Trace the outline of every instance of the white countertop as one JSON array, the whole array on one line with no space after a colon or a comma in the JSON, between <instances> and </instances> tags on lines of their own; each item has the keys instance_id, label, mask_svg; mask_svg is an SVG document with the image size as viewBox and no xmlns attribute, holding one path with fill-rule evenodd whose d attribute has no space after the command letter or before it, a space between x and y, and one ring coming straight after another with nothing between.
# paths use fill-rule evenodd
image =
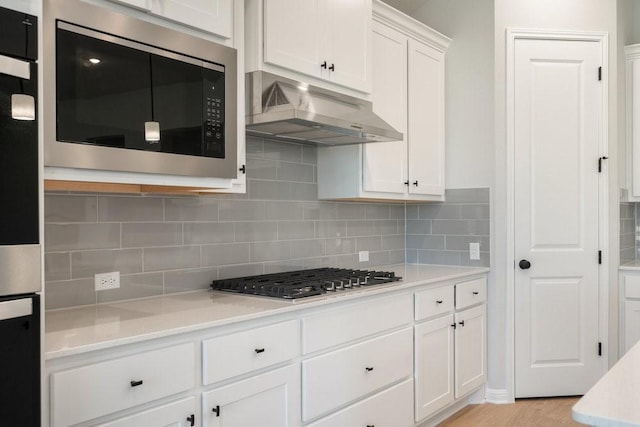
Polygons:
<instances>
[{"instance_id":1,"label":"white countertop","mask_svg":"<svg viewBox=\"0 0 640 427\"><path fill-rule=\"evenodd\" d=\"M608 426L613 427L640 426L640 342L627 352L573 407L573 419L581 423L594 426Z\"/></svg>"},{"instance_id":2,"label":"white countertop","mask_svg":"<svg viewBox=\"0 0 640 427\"><path fill-rule=\"evenodd\" d=\"M45 315L45 360L73 355L120 345L244 321L358 298L392 292L417 286L487 272L489 268L435 266L407 264L383 267L396 273L404 279L398 282L289 301L265 297L246 296L205 290L115 303L102 304L66 309L47 311Z\"/></svg>"},{"instance_id":3,"label":"white countertop","mask_svg":"<svg viewBox=\"0 0 640 427\"><path fill-rule=\"evenodd\" d=\"M640 270L640 261L636 260L636 261L629 262L621 265L619 267L620 270Z\"/></svg>"}]
</instances>

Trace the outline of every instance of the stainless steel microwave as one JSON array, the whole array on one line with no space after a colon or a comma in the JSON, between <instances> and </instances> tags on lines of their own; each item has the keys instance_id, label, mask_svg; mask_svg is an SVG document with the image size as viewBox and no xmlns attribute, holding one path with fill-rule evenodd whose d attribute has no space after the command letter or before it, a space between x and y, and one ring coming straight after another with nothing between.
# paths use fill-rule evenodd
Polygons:
<instances>
[{"instance_id":1,"label":"stainless steel microwave","mask_svg":"<svg viewBox=\"0 0 640 427\"><path fill-rule=\"evenodd\" d=\"M102 7L77 0L49 0L44 2L44 166L221 178L235 178L237 174L237 50Z\"/></svg>"}]
</instances>

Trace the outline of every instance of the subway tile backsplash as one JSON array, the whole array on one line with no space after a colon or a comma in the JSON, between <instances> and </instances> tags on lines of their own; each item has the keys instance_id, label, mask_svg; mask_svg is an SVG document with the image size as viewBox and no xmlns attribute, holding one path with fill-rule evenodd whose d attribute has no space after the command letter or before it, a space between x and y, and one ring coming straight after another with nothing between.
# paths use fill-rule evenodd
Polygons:
<instances>
[{"instance_id":1,"label":"subway tile backsplash","mask_svg":"<svg viewBox=\"0 0 640 427\"><path fill-rule=\"evenodd\" d=\"M317 147L247 137L248 192L243 195L176 196L51 193L45 194L45 263L46 309L53 309L159 295L208 288L209 282L214 279L327 266L368 268L406 262L489 266L489 189L447 190L446 203L428 204L362 203L317 201ZM95 272L121 271L121 288L95 293L93 279ZM478 240L481 250L481 262L468 262L468 244ZM360 250L369 250L370 261L362 263L357 260Z\"/></svg>"}]
</instances>

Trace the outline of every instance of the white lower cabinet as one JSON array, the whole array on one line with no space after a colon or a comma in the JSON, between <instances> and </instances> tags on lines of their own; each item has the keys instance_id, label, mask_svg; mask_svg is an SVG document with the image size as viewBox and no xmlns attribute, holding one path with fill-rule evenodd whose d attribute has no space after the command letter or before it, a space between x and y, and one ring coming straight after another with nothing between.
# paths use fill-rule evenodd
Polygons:
<instances>
[{"instance_id":1,"label":"white lower cabinet","mask_svg":"<svg viewBox=\"0 0 640 427\"><path fill-rule=\"evenodd\" d=\"M412 346L412 329L408 328L403 330L303 361L302 365L303 379L302 387L303 403L303 418L305 422L326 414L339 407L354 401L404 378L410 377L412 373L413 358L411 350Z\"/></svg>"},{"instance_id":2,"label":"white lower cabinet","mask_svg":"<svg viewBox=\"0 0 640 427\"><path fill-rule=\"evenodd\" d=\"M485 306L481 305L455 314L455 321L456 325L455 336L455 397L459 398L467 394L475 389L486 381L486 329Z\"/></svg>"},{"instance_id":3,"label":"white lower cabinet","mask_svg":"<svg viewBox=\"0 0 640 427\"><path fill-rule=\"evenodd\" d=\"M298 363L290 366L262 374L207 392L203 393L203 425L210 427L264 427L268 426L291 427L300 426L300 369Z\"/></svg>"},{"instance_id":4,"label":"white lower cabinet","mask_svg":"<svg viewBox=\"0 0 640 427\"><path fill-rule=\"evenodd\" d=\"M620 306L620 324L621 354L625 353L636 343L640 340L640 271L626 270L621 272L619 277L621 289L620 293L621 297Z\"/></svg>"},{"instance_id":5,"label":"white lower cabinet","mask_svg":"<svg viewBox=\"0 0 640 427\"><path fill-rule=\"evenodd\" d=\"M130 416L119 419L105 424L101 424L96 427L132 427L151 426L174 427L190 427L201 426L199 415L196 411L196 397L191 397L167 404Z\"/></svg>"},{"instance_id":6,"label":"white lower cabinet","mask_svg":"<svg viewBox=\"0 0 640 427\"><path fill-rule=\"evenodd\" d=\"M413 425L412 403L413 399L413 380L407 380L357 403L309 425L309 427L351 427L355 426L362 427L408 427Z\"/></svg>"},{"instance_id":7,"label":"white lower cabinet","mask_svg":"<svg viewBox=\"0 0 640 427\"><path fill-rule=\"evenodd\" d=\"M52 423L54 427L69 426L123 410L192 389L195 384L195 347L193 342L152 351L145 352L102 362L87 365L51 374L51 405Z\"/></svg>"},{"instance_id":8,"label":"white lower cabinet","mask_svg":"<svg viewBox=\"0 0 640 427\"><path fill-rule=\"evenodd\" d=\"M415 374L417 379L415 388L416 420L421 420L434 413L454 401L454 334L453 313L443 317L420 324L415 327Z\"/></svg>"},{"instance_id":9,"label":"white lower cabinet","mask_svg":"<svg viewBox=\"0 0 640 427\"><path fill-rule=\"evenodd\" d=\"M463 398L481 387L486 381L486 276L415 293L415 314L417 323L414 329L415 357L415 421L421 422L459 399ZM450 301L455 294L455 307Z\"/></svg>"}]
</instances>

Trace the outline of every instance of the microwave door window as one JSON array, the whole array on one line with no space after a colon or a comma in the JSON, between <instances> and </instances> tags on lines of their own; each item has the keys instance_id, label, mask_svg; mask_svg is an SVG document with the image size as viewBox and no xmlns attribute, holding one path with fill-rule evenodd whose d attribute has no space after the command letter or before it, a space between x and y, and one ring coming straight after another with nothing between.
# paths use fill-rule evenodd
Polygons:
<instances>
[{"instance_id":1,"label":"microwave door window","mask_svg":"<svg viewBox=\"0 0 640 427\"><path fill-rule=\"evenodd\" d=\"M150 54L142 51L64 30L58 28L57 35L56 63L57 99L57 141L151 151L158 150L156 142L145 141L145 123L151 119L151 87Z\"/></svg>"}]
</instances>

